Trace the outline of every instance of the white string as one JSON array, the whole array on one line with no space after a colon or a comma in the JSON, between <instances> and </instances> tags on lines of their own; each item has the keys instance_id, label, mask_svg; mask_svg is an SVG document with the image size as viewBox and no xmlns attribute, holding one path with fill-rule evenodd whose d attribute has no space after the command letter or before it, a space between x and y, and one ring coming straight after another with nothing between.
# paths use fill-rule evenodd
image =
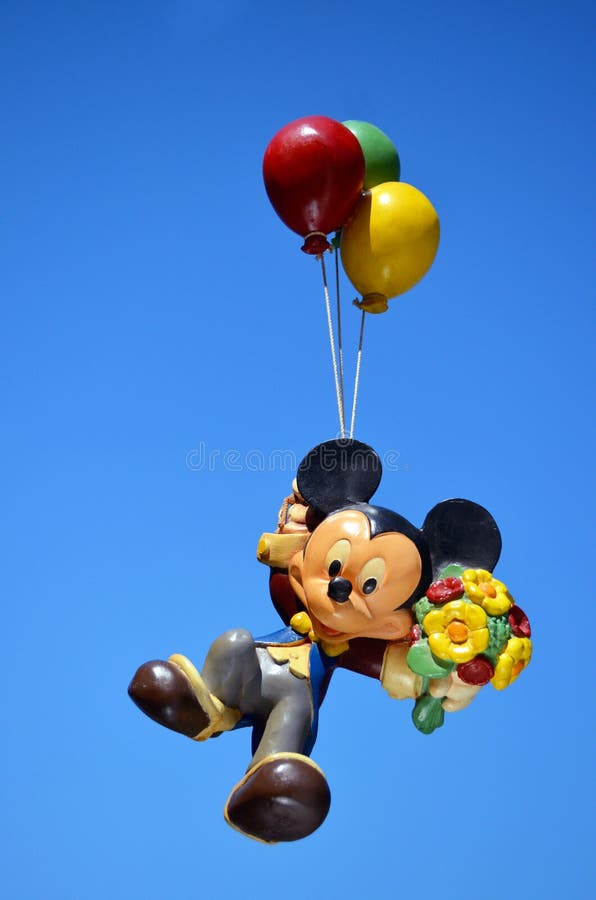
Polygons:
<instances>
[{"instance_id":1,"label":"white string","mask_svg":"<svg viewBox=\"0 0 596 900\"><path fill-rule=\"evenodd\" d=\"M356 414L357 402L359 388L360 374L362 356L365 316L365 312L363 309L362 314L356 367L352 411L351 416L350 433L349 437L353 440Z\"/></svg>"},{"instance_id":2,"label":"white string","mask_svg":"<svg viewBox=\"0 0 596 900\"><path fill-rule=\"evenodd\" d=\"M345 439L345 429L344 412L339 377L331 312L331 308L329 292L328 288L325 263L323 254L320 255L321 262L324 292L331 353L334 376L341 437Z\"/></svg>"},{"instance_id":3,"label":"white string","mask_svg":"<svg viewBox=\"0 0 596 900\"><path fill-rule=\"evenodd\" d=\"M339 370L340 392L342 413L345 417L344 371L342 332L340 296L339 261L339 248L336 246L334 250L335 256L335 271L336 293L337 326L338 338L339 366ZM342 433L342 437L346 436Z\"/></svg>"}]
</instances>

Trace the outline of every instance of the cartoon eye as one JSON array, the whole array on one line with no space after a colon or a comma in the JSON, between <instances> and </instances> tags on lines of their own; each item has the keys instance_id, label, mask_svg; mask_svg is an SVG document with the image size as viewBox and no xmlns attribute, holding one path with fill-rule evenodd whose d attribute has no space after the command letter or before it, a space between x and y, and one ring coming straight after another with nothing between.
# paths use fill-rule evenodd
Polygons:
<instances>
[{"instance_id":1,"label":"cartoon eye","mask_svg":"<svg viewBox=\"0 0 596 900\"><path fill-rule=\"evenodd\" d=\"M364 595L371 595L376 591L384 576L386 568L385 560L379 557L368 560L362 568L357 579L357 583L360 587L361 591Z\"/></svg>"},{"instance_id":2,"label":"cartoon eye","mask_svg":"<svg viewBox=\"0 0 596 900\"><path fill-rule=\"evenodd\" d=\"M347 561L350 550L350 542L344 538L334 543L329 550L325 558L325 567L330 577L334 577L339 574Z\"/></svg>"}]
</instances>

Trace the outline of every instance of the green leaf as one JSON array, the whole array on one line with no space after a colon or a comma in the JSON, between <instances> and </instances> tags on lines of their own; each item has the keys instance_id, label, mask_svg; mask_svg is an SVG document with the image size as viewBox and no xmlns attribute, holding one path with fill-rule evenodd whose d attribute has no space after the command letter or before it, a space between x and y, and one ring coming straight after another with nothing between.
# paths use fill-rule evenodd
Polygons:
<instances>
[{"instance_id":1,"label":"green leaf","mask_svg":"<svg viewBox=\"0 0 596 900\"><path fill-rule=\"evenodd\" d=\"M487 615L487 625L490 637L489 644L483 654L488 657L495 666L499 654L511 636L511 630L508 620L508 614L500 616L493 616Z\"/></svg>"},{"instance_id":2,"label":"green leaf","mask_svg":"<svg viewBox=\"0 0 596 900\"><path fill-rule=\"evenodd\" d=\"M442 580L450 577L454 577L461 578L462 573L467 569L463 566L454 564L450 564L443 569L440 573L438 580Z\"/></svg>"},{"instance_id":3,"label":"green leaf","mask_svg":"<svg viewBox=\"0 0 596 900\"><path fill-rule=\"evenodd\" d=\"M427 639L421 639L412 645L407 656L407 663L410 670L417 674L433 678L439 678L444 677L450 673L455 667L455 663L449 661L437 660L433 655L428 644Z\"/></svg>"},{"instance_id":4,"label":"green leaf","mask_svg":"<svg viewBox=\"0 0 596 900\"><path fill-rule=\"evenodd\" d=\"M418 698L411 716L415 727L424 734L429 734L443 725L444 719L444 712L441 699L433 697L427 694Z\"/></svg>"},{"instance_id":5,"label":"green leaf","mask_svg":"<svg viewBox=\"0 0 596 900\"><path fill-rule=\"evenodd\" d=\"M415 603L414 610L418 624L422 627L423 620L427 613L437 607L429 602L425 595Z\"/></svg>"}]
</instances>

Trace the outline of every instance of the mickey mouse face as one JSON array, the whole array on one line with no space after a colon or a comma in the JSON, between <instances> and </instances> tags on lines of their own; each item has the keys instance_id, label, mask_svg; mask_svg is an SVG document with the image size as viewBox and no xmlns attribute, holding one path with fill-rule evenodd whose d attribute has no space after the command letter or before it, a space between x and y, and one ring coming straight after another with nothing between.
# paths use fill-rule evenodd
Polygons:
<instances>
[{"instance_id":1,"label":"mickey mouse face","mask_svg":"<svg viewBox=\"0 0 596 900\"><path fill-rule=\"evenodd\" d=\"M420 581L422 564L417 545L403 533L388 532L371 537L371 524L365 512L351 508L330 515L315 529L304 551L296 554L290 562L289 575L293 589L308 611L315 634L330 644L340 644L357 637L397 640L405 636L413 623L410 610L395 609L407 601Z\"/></svg>"},{"instance_id":2,"label":"mickey mouse face","mask_svg":"<svg viewBox=\"0 0 596 900\"><path fill-rule=\"evenodd\" d=\"M380 481L381 467L379 457L369 446L353 440L336 440L317 445L303 460L298 468L297 483L300 494L321 520L314 529L304 549L291 558L288 573L292 588L309 613L315 633L327 643L342 644L355 637L377 638L389 641L405 637L412 623L412 613L405 607L419 598L447 564L455 564L493 569L501 550L501 538L494 519L483 507L467 500L455 499L441 502L429 512L421 530L394 511L368 504Z\"/></svg>"}]
</instances>

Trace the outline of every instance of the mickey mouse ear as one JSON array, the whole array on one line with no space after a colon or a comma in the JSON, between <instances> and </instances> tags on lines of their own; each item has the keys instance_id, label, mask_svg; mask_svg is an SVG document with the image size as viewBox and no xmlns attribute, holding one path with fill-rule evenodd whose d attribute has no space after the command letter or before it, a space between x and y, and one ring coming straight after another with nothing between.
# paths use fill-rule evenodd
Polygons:
<instances>
[{"instance_id":1,"label":"mickey mouse ear","mask_svg":"<svg viewBox=\"0 0 596 900\"><path fill-rule=\"evenodd\" d=\"M382 469L381 462L378 456L370 446L352 439L329 440L313 448L300 463L297 474L297 483L300 494L310 505L326 514L350 504L368 502L377 488L381 479Z\"/></svg>"},{"instance_id":2,"label":"mickey mouse ear","mask_svg":"<svg viewBox=\"0 0 596 900\"><path fill-rule=\"evenodd\" d=\"M460 499L452 499L437 504L427 515L422 528L430 548L434 577L448 564L457 564L469 567L482 567L492 572L498 561L502 545L501 536L497 525L491 514L481 506L471 501Z\"/></svg>"}]
</instances>

